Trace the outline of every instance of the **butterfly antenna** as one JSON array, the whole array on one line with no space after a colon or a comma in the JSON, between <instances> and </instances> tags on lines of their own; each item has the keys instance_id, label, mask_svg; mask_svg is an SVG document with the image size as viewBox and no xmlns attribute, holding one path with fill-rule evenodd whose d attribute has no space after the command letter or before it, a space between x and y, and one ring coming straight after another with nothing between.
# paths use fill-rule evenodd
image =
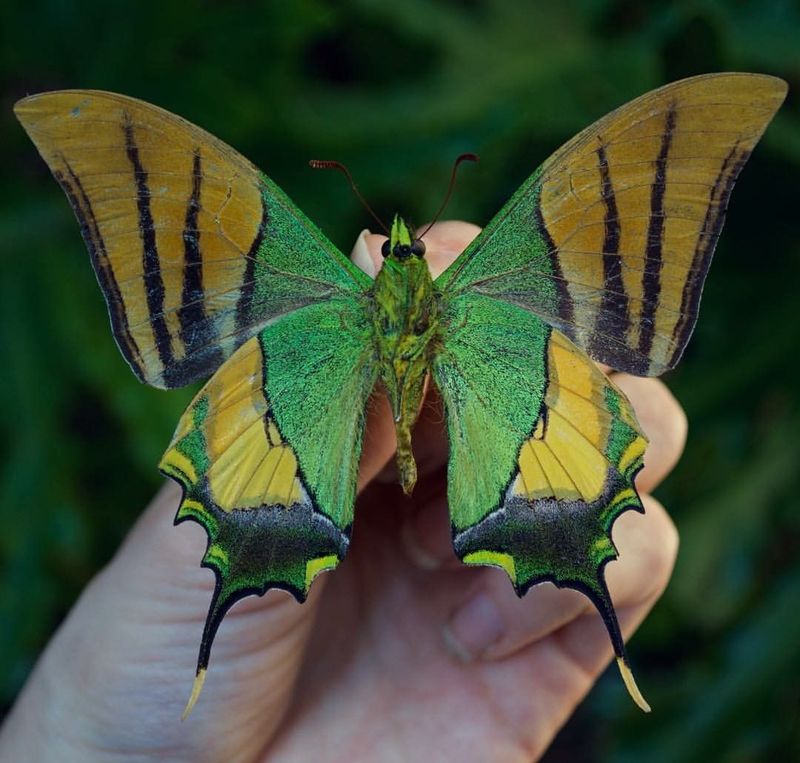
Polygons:
<instances>
[{"instance_id":1,"label":"butterfly antenna","mask_svg":"<svg viewBox=\"0 0 800 763\"><path fill-rule=\"evenodd\" d=\"M439 209L430 223L424 231L418 238L422 239L429 231L438 220L445 209L451 197L454 187L458 168L461 163L465 161L478 162L479 158L477 154L471 153L463 153L456 158L453 166L447 191L444 199Z\"/></svg>"},{"instance_id":2,"label":"butterfly antenna","mask_svg":"<svg viewBox=\"0 0 800 763\"><path fill-rule=\"evenodd\" d=\"M348 169L343 163L333 160L318 160L314 159L309 161L309 165L315 169L332 169L340 171L344 174L357 198L366 210L380 226L388 237L390 234L389 229L381 220L372 209L361 194Z\"/></svg>"}]
</instances>

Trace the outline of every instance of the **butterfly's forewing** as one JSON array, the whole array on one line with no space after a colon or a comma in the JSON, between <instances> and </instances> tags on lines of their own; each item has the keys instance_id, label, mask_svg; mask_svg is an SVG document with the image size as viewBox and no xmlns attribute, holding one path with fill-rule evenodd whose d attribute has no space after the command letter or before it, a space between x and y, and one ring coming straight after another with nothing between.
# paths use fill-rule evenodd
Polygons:
<instances>
[{"instance_id":1,"label":"butterfly's forewing","mask_svg":"<svg viewBox=\"0 0 800 763\"><path fill-rule=\"evenodd\" d=\"M773 77L751 74L715 74L685 79L644 95L599 120L561 148L536 171L463 254L437 281L437 286L450 295L465 291L490 295L529 309L569 336L592 357L619 369L642 375L657 375L677 364L695 324L703 284L722 225L732 186L753 148L786 95L786 83Z\"/></svg>"},{"instance_id":2,"label":"butterfly's forewing","mask_svg":"<svg viewBox=\"0 0 800 763\"><path fill-rule=\"evenodd\" d=\"M362 291L370 282L307 220L274 184L234 150L201 129L157 107L121 95L92 91L62 91L31 96L15 105L16 114L68 196L77 217L109 309L113 331L124 356L140 379L157 387L176 387L209 375L268 320L306 304Z\"/></svg>"},{"instance_id":3,"label":"butterfly's forewing","mask_svg":"<svg viewBox=\"0 0 800 763\"><path fill-rule=\"evenodd\" d=\"M434 361L433 374L444 401L451 450L448 477L448 498L456 553L465 563L498 566L506 571L520 596L536 583L546 581L580 590L590 597L602 615L625 673L624 645L604 579L603 566L617 555L611 539L612 522L626 509L642 510L632 480L641 466L645 443L628 402L591 360L565 336L520 307L482 295L464 294L449 301L442 317L443 332L440 351Z\"/></svg>"},{"instance_id":4,"label":"butterfly's forewing","mask_svg":"<svg viewBox=\"0 0 800 763\"><path fill-rule=\"evenodd\" d=\"M376 381L367 314L358 300L334 299L302 308L271 324L242 345L204 386L181 419L172 443L159 467L183 485L184 494L177 520L194 519L204 526L210 539L203 563L214 570L218 579L200 650L198 676L205 672L214 635L226 611L240 598L276 587L289 591L302 602L315 575L336 565L344 556L349 540L366 401Z\"/></svg>"}]
</instances>

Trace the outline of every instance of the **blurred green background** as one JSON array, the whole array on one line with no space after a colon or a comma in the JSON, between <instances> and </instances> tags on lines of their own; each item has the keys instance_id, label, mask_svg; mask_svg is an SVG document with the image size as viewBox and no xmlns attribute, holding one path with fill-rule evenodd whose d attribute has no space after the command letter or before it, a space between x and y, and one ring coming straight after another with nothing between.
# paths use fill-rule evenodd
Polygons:
<instances>
[{"instance_id":1,"label":"blurred green background","mask_svg":"<svg viewBox=\"0 0 800 763\"><path fill-rule=\"evenodd\" d=\"M192 390L163 393L137 384L114 345L99 291L69 206L11 113L12 102L28 93L68 86L117 90L159 104L211 130L257 163L345 250L368 220L340 178L312 175L305 162L312 156L346 161L374 206L385 216L398 209L421 222L437 208L454 155L478 151L482 163L464 170L448 214L484 224L542 159L580 128L634 96L682 76L717 70L769 71L790 81L790 97L740 178L704 297L699 325L682 364L667 380L690 416L690 437L684 460L657 494L672 512L683 538L677 569L669 590L631 644L638 680L657 712L645 717L631 704L616 674L609 673L559 737L545 760L643 762L800 760L800 363L800 229L797 206L800 176L800 8L797 2L580 0L529 3L500 0L300 2L115 2L4 2L0 15L0 345L6 357L0 377L0 464L0 703L7 709L44 644L87 581L110 556L160 481L155 465Z\"/></svg>"}]
</instances>

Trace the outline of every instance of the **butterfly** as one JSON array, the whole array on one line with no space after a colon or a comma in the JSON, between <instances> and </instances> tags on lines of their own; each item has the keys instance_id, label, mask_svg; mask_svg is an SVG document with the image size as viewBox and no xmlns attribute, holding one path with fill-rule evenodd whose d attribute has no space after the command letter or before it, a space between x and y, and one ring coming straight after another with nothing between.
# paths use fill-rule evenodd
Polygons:
<instances>
[{"instance_id":1,"label":"butterfly","mask_svg":"<svg viewBox=\"0 0 800 763\"><path fill-rule=\"evenodd\" d=\"M454 551L465 564L500 566L520 596L542 580L580 590L595 604L605 622L627 689L642 709L649 709L633 678L603 572L617 554L610 530L624 510L644 511L634 483L647 443L628 400L592 360L638 375L658 375L676 366L696 323L701 293L735 179L787 93L783 80L757 74L713 74L686 79L643 95L592 124L542 163L451 266L433 281L425 257L424 241L397 215L382 250L384 264L373 279L348 260L265 174L224 143L179 117L133 98L97 91L63 91L29 96L16 104L15 113L69 198L108 306L114 339L137 378L158 388L174 388L209 377L182 417L158 468L184 488L175 523L193 519L205 528L209 540L202 564L215 572L216 584L202 637L189 711L200 694L216 632L227 610L242 597L281 587L303 602L316 575L339 564L349 547L367 401L377 386L388 396L396 422L398 475L407 493L417 479L410 434L430 377L442 398L450 446L447 487Z\"/></svg>"}]
</instances>

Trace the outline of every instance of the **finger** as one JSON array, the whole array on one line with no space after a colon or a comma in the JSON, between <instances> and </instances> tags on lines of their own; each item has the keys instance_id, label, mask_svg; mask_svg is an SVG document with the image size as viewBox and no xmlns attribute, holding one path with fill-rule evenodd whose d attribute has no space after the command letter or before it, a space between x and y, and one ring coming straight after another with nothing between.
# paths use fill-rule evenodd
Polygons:
<instances>
[{"instance_id":1,"label":"finger","mask_svg":"<svg viewBox=\"0 0 800 763\"><path fill-rule=\"evenodd\" d=\"M8 723L11 729L24 727L25 719L48 717L47 731L64 741L64 760L94 760L98 749L127 753L130 759L161 758L167 749L169 759L212 760L253 759L283 716L312 620L313 607L301 607L282 591L235 605L220 628L204 696L185 724L179 720L191 687L198 645L213 586L213 574L197 566L206 546L205 533L196 525L172 526L181 491L172 482L155 497L108 566L89 585L43 654Z\"/></svg>"},{"instance_id":2,"label":"finger","mask_svg":"<svg viewBox=\"0 0 800 763\"><path fill-rule=\"evenodd\" d=\"M576 591L559 589L550 584L537 585L522 599L517 597L506 576L498 570L485 570L477 577L464 597L454 609L445 629L445 639L452 651L464 660L493 660L507 656L541 639L582 615L595 612L593 606L586 597ZM678 539L674 525L661 505L649 496L645 496L646 515L628 512L615 523L613 535L620 557L606 567L606 577L612 600L618 610L651 603L659 596L670 576L677 550Z\"/></svg>"},{"instance_id":3,"label":"finger","mask_svg":"<svg viewBox=\"0 0 800 763\"><path fill-rule=\"evenodd\" d=\"M447 220L438 222L433 225L425 237L426 252L425 256L434 279L444 271L464 250L477 236L481 232L481 228L471 223ZM426 226L421 226L416 233L423 231Z\"/></svg>"},{"instance_id":4,"label":"finger","mask_svg":"<svg viewBox=\"0 0 800 763\"><path fill-rule=\"evenodd\" d=\"M688 427L687 418L681 406L661 379L636 377L625 373L616 373L611 376L612 381L621 389L633 406L638 420L649 441L644 457L644 467L637 476L636 485L641 492L652 492L674 468L680 458L685 445Z\"/></svg>"},{"instance_id":5,"label":"finger","mask_svg":"<svg viewBox=\"0 0 800 763\"><path fill-rule=\"evenodd\" d=\"M351 252L350 259L355 264L364 272L372 278L375 277L382 264L382 258L380 255L380 248L386 237L379 234L372 233L367 229L363 229L359 235Z\"/></svg>"}]
</instances>

